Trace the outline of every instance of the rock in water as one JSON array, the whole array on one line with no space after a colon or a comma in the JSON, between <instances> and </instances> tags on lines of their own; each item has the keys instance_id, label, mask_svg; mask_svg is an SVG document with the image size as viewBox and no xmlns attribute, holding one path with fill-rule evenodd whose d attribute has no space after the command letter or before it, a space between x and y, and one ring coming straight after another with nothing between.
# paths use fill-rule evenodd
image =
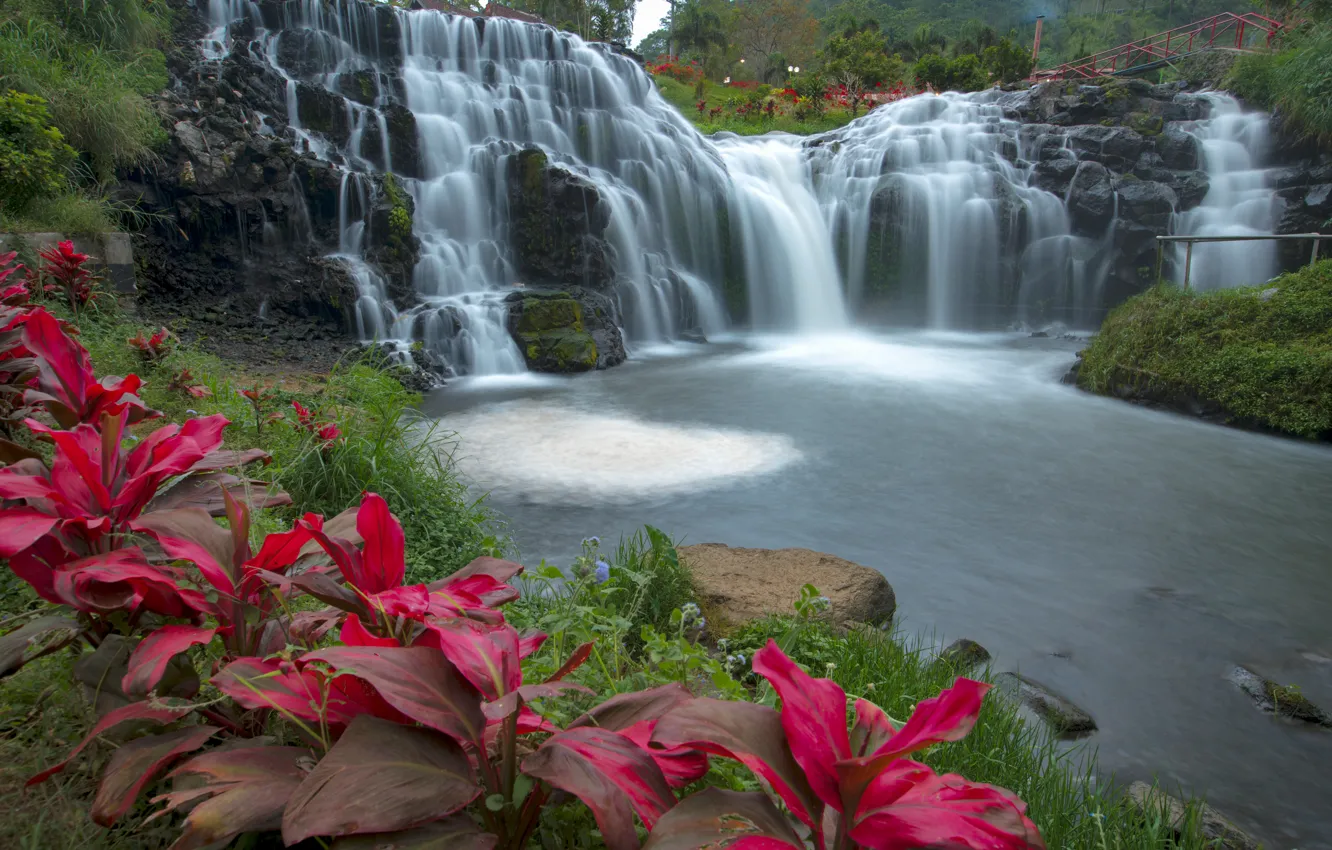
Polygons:
<instances>
[{"instance_id":1,"label":"rock in water","mask_svg":"<svg viewBox=\"0 0 1332 850\"><path fill-rule=\"evenodd\" d=\"M964 638L954 641L939 653L938 660L960 670L967 670L985 664L991 660L991 655L981 644L969 639Z\"/></svg>"},{"instance_id":2,"label":"rock in water","mask_svg":"<svg viewBox=\"0 0 1332 850\"><path fill-rule=\"evenodd\" d=\"M1188 807L1181 801L1159 789L1144 782L1135 782L1127 788L1126 796L1130 805L1145 818L1153 820L1163 817L1174 831L1177 838L1181 838L1189 823ZM1257 841L1205 803L1197 802L1197 821L1199 834L1209 846L1230 850L1256 850L1259 846Z\"/></svg>"},{"instance_id":3,"label":"rock in water","mask_svg":"<svg viewBox=\"0 0 1332 850\"><path fill-rule=\"evenodd\" d=\"M523 354L529 369L540 372L566 373L608 368L622 363L626 356L614 303L604 294L575 287L564 290L519 290L508 296L508 329Z\"/></svg>"},{"instance_id":4,"label":"rock in water","mask_svg":"<svg viewBox=\"0 0 1332 850\"><path fill-rule=\"evenodd\" d=\"M1332 728L1332 716L1306 698L1296 687L1280 685L1243 666L1237 666L1230 674L1229 679L1251 697L1261 710L1305 722Z\"/></svg>"},{"instance_id":5,"label":"rock in water","mask_svg":"<svg viewBox=\"0 0 1332 850\"><path fill-rule=\"evenodd\" d=\"M804 549L791 548L778 550L735 548L717 542L680 547L679 555L693 575L701 599L713 616L733 626L774 614L791 614L805 584L812 584L831 601L828 617L842 628L859 622L879 626L890 622L895 611L895 597L892 587L878 571L835 556Z\"/></svg>"},{"instance_id":6,"label":"rock in water","mask_svg":"<svg viewBox=\"0 0 1332 850\"><path fill-rule=\"evenodd\" d=\"M1009 672L999 674L996 678L996 684L1007 696L1018 701L1042 718L1060 738L1068 739L1082 737L1096 731L1098 727L1091 715L1064 697L1043 686L1017 674Z\"/></svg>"}]
</instances>

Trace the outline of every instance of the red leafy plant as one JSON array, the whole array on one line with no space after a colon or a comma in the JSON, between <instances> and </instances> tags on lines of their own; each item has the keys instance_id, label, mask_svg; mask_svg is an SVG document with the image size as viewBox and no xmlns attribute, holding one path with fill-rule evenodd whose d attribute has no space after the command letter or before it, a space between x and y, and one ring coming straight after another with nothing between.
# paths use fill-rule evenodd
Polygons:
<instances>
[{"instance_id":1,"label":"red leafy plant","mask_svg":"<svg viewBox=\"0 0 1332 850\"><path fill-rule=\"evenodd\" d=\"M22 341L22 324L30 313L28 285L24 266L15 264L16 252L0 254L0 436L8 437L15 423L23 418L26 409L23 403L23 396L28 383L36 371L36 361L24 347ZM10 277L22 275L11 282Z\"/></svg>"},{"instance_id":2,"label":"red leafy plant","mask_svg":"<svg viewBox=\"0 0 1332 850\"><path fill-rule=\"evenodd\" d=\"M254 414L256 433L257 438L262 439L264 425L282 421L283 416L272 407L276 399L276 388L255 383L251 388L239 390L240 395L248 401Z\"/></svg>"},{"instance_id":3,"label":"red leafy plant","mask_svg":"<svg viewBox=\"0 0 1332 850\"><path fill-rule=\"evenodd\" d=\"M740 846L772 850L809 847L804 835L820 850L857 847L891 850L926 847L962 847L1013 850L1045 847L1021 800L1005 789L969 782L958 775L937 775L929 766L905 757L938 743L961 740L974 727L988 685L961 677L939 696L922 701L900 729L881 708L863 699L855 700L853 726L847 728L847 696L833 680L811 678L771 641L753 659L753 671L766 678L781 699L781 711L750 703L697 699L665 715L655 726L651 746L693 749L738 760L750 768L781 801L791 816L784 815L767 795L709 789L684 800L661 819L644 849Z\"/></svg>"},{"instance_id":4,"label":"red leafy plant","mask_svg":"<svg viewBox=\"0 0 1332 850\"><path fill-rule=\"evenodd\" d=\"M71 309L76 315L97 297L95 289L97 278L86 266L90 256L75 251L72 241L61 241L55 246L39 253L44 263L40 272L46 280L43 291L49 293L59 293L65 298Z\"/></svg>"},{"instance_id":5,"label":"red leafy plant","mask_svg":"<svg viewBox=\"0 0 1332 850\"><path fill-rule=\"evenodd\" d=\"M167 328L162 328L148 336L141 332L134 337L128 339L127 343L141 354L146 361L151 363L160 361L173 351L177 341L175 336Z\"/></svg>"},{"instance_id":6,"label":"red leafy plant","mask_svg":"<svg viewBox=\"0 0 1332 850\"><path fill-rule=\"evenodd\" d=\"M222 470L268 459L265 452L221 449L226 419L219 415L161 427L137 443L127 435L130 423L156 416L135 394L140 385L137 377L95 379L87 353L45 309L30 311L21 327L22 345L35 361L34 386L25 392L25 403L48 414L62 428L54 428L29 417L24 424L38 438L55 444L49 468L37 453L9 441L0 441L0 458L9 464L0 470L0 557L9 558L9 568L47 601L72 608L80 618L57 617L41 625L30 624L0 639L0 675L6 675L32 659L26 648L52 632L80 634L96 644L126 622L131 629L147 615L197 618L210 609L197 591L180 589L182 574L168 565L151 563L135 539L135 524L161 511L192 506L217 515L225 514L232 497L265 506L290 503L289 497L259 481L245 481Z\"/></svg>"},{"instance_id":7,"label":"red leafy plant","mask_svg":"<svg viewBox=\"0 0 1332 850\"><path fill-rule=\"evenodd\" d=\"M189 369L183 369L171 376L166 387L172 391L183 392L196 399L210 397L213 391L206 385L194 383L195 379Z\"/></svg>"},{"instance_id":8,"label":"red leafy plant","mask_svg":"<svg viewBox=\"0 0 1332 850\"><path fill-rule=\"evenodd\" d=\"M320 449L326 451L333 447L342 437L342 430L333 422L318 422L316 412L307 408L298 401L293 401L291 405L296 415L295 429L312 435L317 439Z\"/></svg>"}]
</instances>

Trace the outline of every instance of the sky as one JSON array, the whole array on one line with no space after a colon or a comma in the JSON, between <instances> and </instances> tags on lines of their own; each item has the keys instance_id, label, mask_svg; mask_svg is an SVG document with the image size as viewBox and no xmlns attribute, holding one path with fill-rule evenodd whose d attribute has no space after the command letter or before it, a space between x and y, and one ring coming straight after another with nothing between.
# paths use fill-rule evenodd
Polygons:
<instances>
[{"instance_id":1,"label":"sky","mask_svg":"<svg viewBox=\"0 0 1332 850\"><path fill-rule=\"evenodd\" d=\"M669 0L639 0L636 9L631 47L636 47L641 40L658 28L661 19L667 15L669 10Z\"/></svg>"}]
</instances>

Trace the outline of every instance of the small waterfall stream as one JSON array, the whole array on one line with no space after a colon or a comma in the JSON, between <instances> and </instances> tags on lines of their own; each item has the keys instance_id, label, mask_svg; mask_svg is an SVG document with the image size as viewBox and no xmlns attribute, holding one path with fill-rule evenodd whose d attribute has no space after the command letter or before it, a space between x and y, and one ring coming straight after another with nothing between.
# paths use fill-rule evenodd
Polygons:
<instances>
[{"instance_id":1,"label":"small waterfall stream","mask_svg":"<svg viewBox=\"0 0 1332 850\"><path fill-rule=\"evenodd\" d=\"M1192 129L1201 146L1202 164L1209 178L1209 189L1199 206L1176 217L1174 232L1181 235L1249 236L1273 233L1277 222L1277 198L1273 188L1272 169L1263 167L1269 148L1269 117L1263 112L1243 112L1235 98L1218 92L1204 95L1211 105L1211 115ZM1248 241L1225 243L1197 243L1193 245L1190 275L1190 287L1213 289L1259 284L1273 277L1278 269L1276 241ZM1183 281L1186 247L1180 243L1175 249L1176 280Z\"/></svg>"},{"instance_id":2,"label":"small waterfall stream","mask_svg":"<svg viewBox=\"0 0 1332 850\"><path fill-rule=\"evenodd\" d=\"M358 286L357 325L361 339L422 344L464 374L522 372L525 360L508 333L506 299L520 280L509 245L509 162L522 148L540 148L549 162L589 180L610 212L605 238L612 248L613 296L629 347L721 332L732 323L770 330L816 331L843 328L865 305L888 304L906 324L979 330L1054 318L1086 326L1099 321L1110 239L1073 234L1063 198L1029 184L1037 156L996 93L923 95L878 108L844 128L817 137L704 138L665 101L635 62L564 32L510 20L391 9L358 0L293 0L261 6L249 0L208 0L210 31L200 47L206 58L223 61L245 37L251 55L270 65L286 85L286 134L342 171L336 251ZM1226 96L1210 96L1214 118L1194 123L1212 185L1202 206L1176 217L1176 232L1271 232L1273 213L1266 173L1253 164L1263 145L1265 117L1244 113ZM411 275L414 303L394 303L387 280L366 256L372 211L385 178L412 196L420 255ZM1275 266L1275 248L1251 245L1196 248L1193 278L1222 285L1263 279ZM342 136L310 130L330 96L346 117ZM261 116L265 128L281 123L282 116ZM746 293L740 315L734 293Z\"/></svg>"}]
</instances>

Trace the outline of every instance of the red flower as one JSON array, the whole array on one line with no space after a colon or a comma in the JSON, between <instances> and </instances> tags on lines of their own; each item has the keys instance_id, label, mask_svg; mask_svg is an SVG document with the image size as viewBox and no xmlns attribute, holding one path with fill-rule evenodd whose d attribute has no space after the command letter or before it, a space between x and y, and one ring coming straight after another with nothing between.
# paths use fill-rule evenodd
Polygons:
<instances>
[{"instance_id":1,"label":"red flower","mask_svg":"<svg viewBox=\"0 0 1332 850\"><path fill-rule=\"evenodd\" d=\"M318 428L317 435L322 442L325 449L331 446L342 437L342 433L335 423L327 423Z\"/></svg>"}]
</instances>

